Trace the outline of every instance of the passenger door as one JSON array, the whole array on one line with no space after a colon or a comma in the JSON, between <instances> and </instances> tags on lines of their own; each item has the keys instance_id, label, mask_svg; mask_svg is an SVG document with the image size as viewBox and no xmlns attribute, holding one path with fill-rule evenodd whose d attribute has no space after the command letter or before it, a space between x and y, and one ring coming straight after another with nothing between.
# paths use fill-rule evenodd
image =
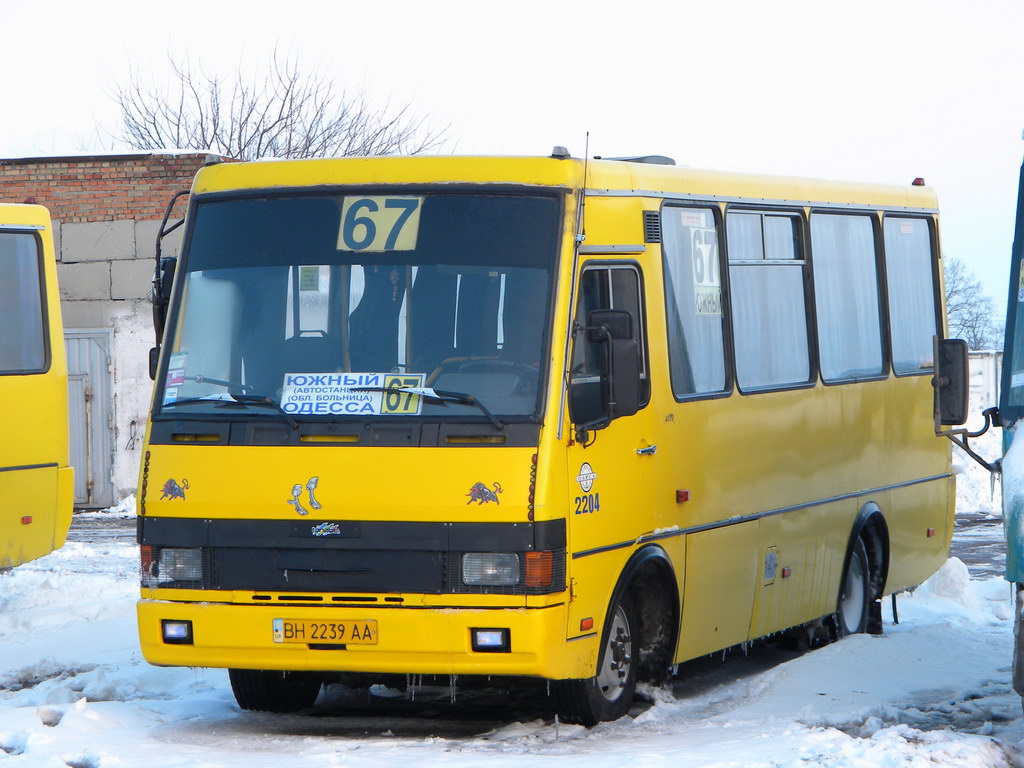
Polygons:
<instances>
[{"instance_id":1,"label":"passenger door","mask_svg":"<svg viewBox=\"0 0 1024 768\"><path fill-rule=\"evenodd\" d=\"M600 368L601 344L589 341L585 328L589 312L602 309L627 310L632 316L632 333L641 351L641 407L637 413L612 420L603 428L580 430L579 425L601 414L574 414L577 422L569 428L578 430L567 448L569 553L574 595L568 628L570 636L582 633L579 620L593 618L598 632L619 570L631 551L638 536L653 531L653 489L657 486L654 475L658 460L648 403L651 394L646 351L646 319L642 272L637 264L591 262L582 269L579 287L570 377L571 387L601 388Z\"/></svg>"}]
</instances>

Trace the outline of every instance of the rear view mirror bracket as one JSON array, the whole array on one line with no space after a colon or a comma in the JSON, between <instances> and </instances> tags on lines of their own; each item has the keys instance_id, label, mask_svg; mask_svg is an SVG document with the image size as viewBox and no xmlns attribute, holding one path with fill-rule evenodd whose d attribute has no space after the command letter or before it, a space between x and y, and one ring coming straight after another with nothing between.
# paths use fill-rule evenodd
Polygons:
<instances>
[{"instance_id":1,"label":"rear view mirror bracket","mask_svg":"<svg viewBox=\"0 0 1024 768\"><path fill-rule=\"evenodd\" d=\"M934 375L931 382L935 392L933 409L935 434L949 439L982 466L993 473L1000 473L1001 461L988 462L969 446L968 439L983 436L991 426L1001 426L998 408L988 408L982 414L986 421L979 431L973 432L961 426L966 422L968 414L969 372L967 343L961 339L944 339L934 336L933 343ZM955 429L945 429L949 426L960 427Z\"/></svg>"}]
</instances>

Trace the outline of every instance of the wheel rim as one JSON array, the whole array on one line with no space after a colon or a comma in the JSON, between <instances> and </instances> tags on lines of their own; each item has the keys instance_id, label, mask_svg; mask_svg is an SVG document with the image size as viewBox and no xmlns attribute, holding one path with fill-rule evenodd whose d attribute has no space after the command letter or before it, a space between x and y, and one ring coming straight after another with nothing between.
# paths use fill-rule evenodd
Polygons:
<instances>
[{"instance_id":1,"label":"wheel rim","mask_svg":"<svg viewBox=\"0 0 1024 768\"><path fill-rule=\"evenodd\" d=\"M854 554L851 558L845 580L844 595L841 605L842 610L843 628L847 634L857 633L861 628L864 616L864 608L866 585L864 565L860 558Z\"/></svg>"},{"instance_id":2,"label":"wheel rim","mask_svg":"<svg viewBox=\"0 0 1024 768\"><path fill-rule=\"evenodd\" d=\"M609 701L615 701L621 696L630 672L632 661L632 646L629 622L622 606L617 606L610 626L601 669L597 677L598 686L603 696Z\"/></svg>"}]
</instances>

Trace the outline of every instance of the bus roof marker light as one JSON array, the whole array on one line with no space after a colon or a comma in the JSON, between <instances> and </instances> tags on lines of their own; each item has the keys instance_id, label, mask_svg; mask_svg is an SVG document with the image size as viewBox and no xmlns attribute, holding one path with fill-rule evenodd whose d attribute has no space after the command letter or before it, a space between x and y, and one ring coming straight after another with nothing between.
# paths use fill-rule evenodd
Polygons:
<instances>
[{"instance_id":1,"label":"bus roof marker light","mask_svg":"<svg viewBox=\"0 0 1024 768\"><path fill-rule=\"evenodd\" d=\"M677 489L676 492L676 503L684 503L690 501L690 491L687 489Z\"/></svg>"},{"instance_id":2,"label":"bus roof marker light","mask_svg":"<svg viewBox=\"0 0 1024 768\"><path fill-rule=\"evenodd\" d=\"M918 186L922 187L925 186L925 181L923 177L916 177L911 184L914 186Z\"/></svg>"},{"instance_id":3,"label":"bus roof marker light","mask_svg":"<svg viewBox=\"0 0 1024 768\"><path fill-rule=\"evenodd\" d=\"M563 146L559 145L555 145L552 150L551 157L555 159L567 159L572 158L567 148Z\"/></svg>"}]
</instances>

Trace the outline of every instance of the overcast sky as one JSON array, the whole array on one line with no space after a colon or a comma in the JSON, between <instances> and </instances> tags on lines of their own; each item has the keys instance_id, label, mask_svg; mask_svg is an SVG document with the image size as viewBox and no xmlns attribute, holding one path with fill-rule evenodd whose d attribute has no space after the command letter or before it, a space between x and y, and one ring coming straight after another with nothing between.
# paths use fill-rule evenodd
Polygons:
<instances>
[{"instance_id":1,"label":"overcast sky","mask_svg":"<svg viewBox=\"0 0 1024 768\"><path fill-rule=\"evenodd\" d=\"M358 2L195 0L155 3L124 0L0 0L2 97L0 101L0 158L109 151L118 116L108 94L132 66L143 74L163 73L169 58L190 57L212 71L256 68L275 46L384 103L406 104L452 128L445 152L546 155L556 143L582 157L588 130L591 155L664 154L690 166L906 184L919 175L939 192L944 252L966 261L1001 309L1004 304L1024 122L1024 3L1017 1L875 0L841 3L825 0L616 2L389 0Z\"/></svg>"}]
</instances>

